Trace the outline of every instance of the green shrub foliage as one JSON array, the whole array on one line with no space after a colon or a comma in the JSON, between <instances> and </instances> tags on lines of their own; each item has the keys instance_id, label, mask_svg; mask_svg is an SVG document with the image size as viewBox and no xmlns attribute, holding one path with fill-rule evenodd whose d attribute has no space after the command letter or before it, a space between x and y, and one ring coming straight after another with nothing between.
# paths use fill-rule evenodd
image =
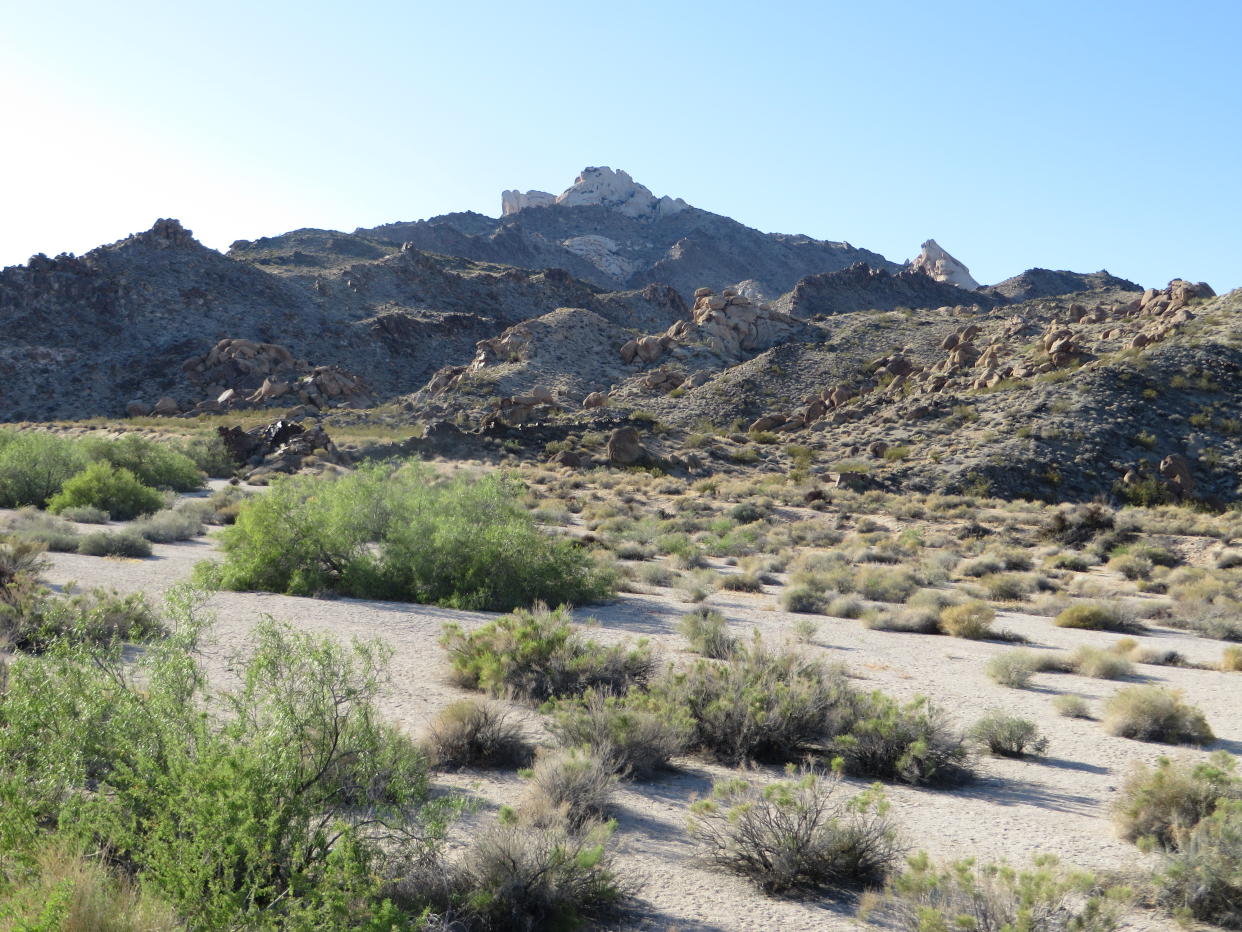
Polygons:
<instances>
[{"instance_id":1,"label":"green shrub foliage","mask_svg":"<svg viewBox=\"0 0 1242 932\"><path fill-rule=\"evenodd\" d=\"M40 431L5 432L0 432L0 507L9 508L30 505L41 508L57 493L68 479L81 471L87 464L88 458L78 445L66 438Z\"/></svg>"},{"instance_id":2,"label":"green shrub foliage","mask_svg":"<svg viewBox=\"0 0 1242 932\"><path fill-rule=\"evenodd\" d=\"M413 464L397 469L373 467L336 479L293 477L275 482L268 493L242 503L235 523L220 536L226 560L219 568L201 570L201 578L233 590L260 590L302 595L330 592L359 597L404 600L478 610L510 610L539 600L553 604L597 601L613 592L613 580L575 543L541 532L520 504L516 484L502 477L437 479L426 469Z\"/></svg>"},{"instance_id":3,"label":"green shrub foliage","mask_svg":"<svg viewBox=\"0 0 1242 932\"><path fill-rule=\"evenodd\" d=\"M120 469L126 469L135 475L142 484L155 488L185 492L197 490L203 486L203 474L199 467L189 456L172 446L135 434L127 434L117 439L111 440L92 438L82 441L83 450L92 460L108 463Z\"/></svg>"},{"instance_id":4,"label":"green shrub foliage","mask_svg":"<svg viewBox=\"0 0 1242 932\"><path fill-rule=\"evenodd\" d=\"M47 502L48 511L56 513L72 508L90 506L104 510L115 520L129 520L144 514L151 514L163 508L165 498L160 492L143 484L134 473L123 467L118 467L106 462L95 462L65 482L61 490Z\"/></svg>"}]
</instances>

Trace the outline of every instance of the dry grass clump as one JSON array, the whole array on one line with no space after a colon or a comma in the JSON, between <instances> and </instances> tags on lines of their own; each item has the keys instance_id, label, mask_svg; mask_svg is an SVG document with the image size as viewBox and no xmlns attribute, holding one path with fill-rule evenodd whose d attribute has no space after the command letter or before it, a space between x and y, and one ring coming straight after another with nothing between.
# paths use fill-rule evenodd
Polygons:
<instances>
[{"instance_id":1,"label":"dry grass clump","mask_svg":"<svg viewBox=\"0 0 1242 932\"><path fill-rule=\"evenodd\" d=\"M130 530L147 540L156 543L168 543L192 539L202 534L204 530L200 515L193 510L178 508L166 509L136 521L130 525Z\"/></svg>"},{"instance_id":2,"label":"dry grass clump","mask_svg":"<svg viewBox=\"0 0 1242 932\"><path fill-rule=\"evenodd\" d=\"M115 532L98 531L83 535L78 542L78 552L83 555L108 557L143 558L150 557L152 553L151 543L130 529Z\"/></svg>"},{"instance_id":3,"label":"dry grass clump","mask_svg":"<svg viewBox=\"0 0 1242 932\"><path fill-rule=\"evenodd\" d=\"M993 755L1017 758L1042 755L1047 749L1048 739L1040 734L1035 722L1000 712L993 712L977 721L966 733L970 739L986 747Z\"/></svg>"},{"instance_id":4,"label":"dry grass clump","mask_svg":"<svg viewBox=\"0 0 1242 932\"><path fill-rule=\"evenodd\" d=\"M939 614L934 608L907 608L896 611L882 610L869 610L862 615L863 624L867 629L902 633L933 634L941 634Z\"/></svg>"},{"instance_id":5,"label":"dry grass clump","mask_svg":"<svg viewBox=\"0 0 1242 932\"><path fill-rule=\"evenodd\" d=\"M787 779L764 786L740 777L715 782L710 796L693 804L688 827L705 861L745 876L767 893L827 888L837 890L880 882L899 859L904 847L889 817L882 795L873 789L842 800L839 778L810 771L789 771Z\"/></svg>"},{"instance_id":6,"label":"dry grass clump","mask_svg":"<svg viewBox=\"0 0 1242 932\"><path fill-rule=\"evenodd\" d=\"M1234 646L1228 646L1223 649L1222 656L1220 663L1220 669L1224 672L1242 672L1242 647Z\"/></svg>"},{"instance_id":7,"label":"dry grass clump","mask_svg":"<svg viewBox=\"0 0 1242 932\"><path fill-rule=\"evenodd\" d=\"M939 624L942 631L950 636L971 639L985 639L994 635L991 626L995 618L995 611L984 602L975 600L958 605L949 606L940 611Z\"/></svg>"},{"instance_id":8,"label":"dry grass clump","mask_svg":"<svg viewBox=\"0 0 1242 932\"><path fill-rule=\"evenodd\" d=\"M423 745L432 766L443 768L462 767L497 768L526 766L533 756L533 749L521 726L511 720L509 713L499 704L477 699L462 699L444 708L430 724Z\"/></svg>"},{"instance_id":9,"label":"dry grass clump","mask_svg":"<svg viewBox=\"0 0 1242 932\"><path fill-rule=\"evenodd\" d=\"M80 540L77 529L68 521L63 518L36 510L32 507L24 507L5 519L4 532L15 539L39 544L46 550L54 552L77 552Z\"/></svg>"},{"instance_id":10,"label":"dry grass clump","mask_svg":"<svg viewBox=\"0 0 1242 932\"><path fill-rule=\"evenodd\" d=\"M666 564L660 563L651 563L638 568L637 576L640 581L648 585L664 588L672 587L680 581L681 575Z\"/></svg>"},{"instance_id":11,"label":"dry grass clump","mask_svg":"<svg viewBox=\"0 0 1242 932\"><path fill-rule=\"evenodd\" d=\"M1109 733L1117 736L1162 743L1203 745L1214 740L1214 736L1202 712L1184 701L1177 692L1158 686L1134 686L1121 689L1107 701L1104 714L1104 727Z\"/></svg>"},{"instance_id":12,"label":"dry grass clump","mask_svg":"<svg viewBox=\"0 0 1242 932\"><path fill-rule=\"evenodd\" d=\"M1024 600L1038 586L1035 578L1027 574L1013 573L992 573L980 578L979 583L989 600L1001 602L1012 602Z\"/></svg>"},{"instance_id":13,"label":"dry grass clump","mask_svg":"<svg viewBox=\"0 0 1242 932\"><path fill-rule=\"evenodd\" d=\"M920 587L912 572L903 568L893 569L877 567L863 569L858 573L855 582L855 591L864 598L874 601L894 603L903 601Z\"/></svg>"},{"instance_id":14,"label":"dry grass clump","mask_svg":"<svg viewBox=\"0 0 1242 932\"><path fill-rule=\"evenodd\" d=\"M1153 568L1152 561L1144 557L1131 553L1124 553L1111 558L1106 565L1108 569L1120 574L1125 578L1132 581L1143 580L1150 578Z\"/></svg>"},{"instance_id":15,"label":"dry grass clump","mask_svg":"<svg viewBox=\"0 0 1242 932\"><path fill-rule=\"evenodd\" d=\"M986 669L988 676L1001 685L1013 688L1026 688L1030 683L1035 673L1062 670L1065 664L1055 657L1024 648L1020 648L995 655L989 660Z\"/></svg>"}]
</instances>

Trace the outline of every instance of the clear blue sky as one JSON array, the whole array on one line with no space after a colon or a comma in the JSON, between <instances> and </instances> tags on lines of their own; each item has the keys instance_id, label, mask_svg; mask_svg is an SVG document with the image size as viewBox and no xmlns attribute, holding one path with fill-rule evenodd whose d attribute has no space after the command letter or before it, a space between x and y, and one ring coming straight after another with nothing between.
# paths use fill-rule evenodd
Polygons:
<instances>
[{"instance_id":1,"label":"clear blue sky","mask_svg":"<svg viewBox=\"0 0 1242 932\"><path fill-rule=\"evenodd\" d=\"M159 216L177 217L210 247L307 226L347 229L468 209L498 215L501 188L562 190L586 164L624 168L659 195L670 194L760 229L847 240L902 261L932 236L988 283L1033 266L1110 271L1151 286L1176 276L1207 280L1219 290L1242 285L1242 3L1237 0L1040 2L612 2L162 2L9 3L1 20L0 265L22 262L34 252L82 251L148 227Z\"/></svg>"}]
</instances>

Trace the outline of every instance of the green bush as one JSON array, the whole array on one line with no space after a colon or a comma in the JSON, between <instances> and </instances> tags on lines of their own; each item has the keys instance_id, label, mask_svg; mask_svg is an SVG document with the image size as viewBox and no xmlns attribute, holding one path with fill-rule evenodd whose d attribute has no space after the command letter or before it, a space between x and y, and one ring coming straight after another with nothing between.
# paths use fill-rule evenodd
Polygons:
<instances>
[{"instance_id":1,"label":"green bush","mask_svg":"<svg viewBox=\"0 0 1242 932\"><path fill-rule=\"evenodd\" d=\"M1214 753L1208 761L1173 761L1162 756L1153 766L1139 764L1123 785L1119 799L1113 804L1112 813L1120 835L1128 842L1148 842L1165 849L1175 849L1185 842L1190 831L1227 799L1242 799L1242 780L1236 773L1236 764L1231 755L1223 751Z\"/></svg>"},{"instance_id":2,"label":"green bush","mask_svg":"<svg viewBox=\"0 0 1242 932\"><path fill-rule=\"evenodd\" d=\"M994 636L991 625L995 617L995 611L984 602L975 600L958 605L947 606L940 612L939 621L940 630L951 636L972 639L985 639Z\"/></svg>"},{"instance_id":3,"label":"green bush","mask_svg":"<svg viewBox=\"0 0 1242 932\"><path fill-rule=\"evenodd\" d=\"M856 580L856 591L866 599L884 602L902 602L918 589L918 583L908 570L876 567L860 570Z\"/></svg>"},{"instance_id":4,"label":"green bush","mask_svg":"<svg viewBox=\"0 0 1242 932\"><path fill-rule=\"evenodd\" d=\"M701 607L683 616L679 624L679 630L689 643L692 649L705 657L713 659L724 659L732 655L738 647L737 639L729 632L728 625L723 615L718 611Z\"/></svg>"},{"instance_id":5,"label":"green bush","mask_svg":"<svg viewBox=\"0 0 1242 932\"><path fill-rule=\"evenodd\" d=\"M1109 734L1140 740L1167 743L1203 745L1215 739L1202 712L1184 701L1178 692L1156 686L1134 686L1121 689L1106 702L1103 723Z\"/></svg>"},{"instance_id":6,"label":"green bush","mask_svg":"<svg viewBox=\"0 0 1242 932\"><path fill-rule=\"evenodd\" d=\"M853 692L843 671L826 668L791 649L770 650L757 639L724 662L700 660L687 670L667 673L651 687L654 696L672 707L686 709L695 726L691 745L709 751L723 761L734 764L751 760L794 761L826 736L844 731L853 718Z\"/></svg>"},{"instance_id":7,"label":"green bush","mask_svg":"<svg viewBox=\"0 0 1242 932\"><path fill-rule=\"evenodd\" d=\"M895 932L943 932L954 929L968 929L983 932L1110 932L1117 929L1133 895L1126 888L1102 888L1093 875L1067 871L1050 855L1037 856L1030 868L1020 870L1003 863L977 867L973 859L958 860L946 866L935 866L924 852L909 858L907 870L890 877L881 893L864 896L859 915L865 921Z\"/></svg>"},{"instance_id":8,"label":"green bush","mask_svg":"<svg viewBox=\"0 0 1242 932\"><path fill-rule=\"evenodd\" d=\"M267 493L242 503L236 522L220 536L226 560L217 570L201 569L199 578L233 590L260 590L302 595L330 592L367 598L399 599L476 610L509 610L543 600L554 604L598 601L613 592L614 581L574 542L541 532L520 502L516 484L501 477L436 479L427 469L412 464L394 471L380 467L364 468L339 478L293 477L275 481Z\"/></svg>"},{"instance_id":9,"label":"green bush","mask_svg":"<svg viewBox=\"0 0 1242 932\"><path fill-rule=\"evenodd\" d=\"M1018 649L996 655L989 660L986 666L986 673L997 683L1010 688L1023 689L1029 686L1035 673L1045 668L1042 659L1032 651L1025 649Z\"/></svg>"},{"instance_id":10,"label":"green bush","mask_svg":"<svg viewBox=\"0 0 1242 932\"><path fill-rule=\"evenodd\" d=\"M24 652L41 653L61 643L107 645L116 642L136 642L153 640L167 633L163 623L140 592L124 596L101 588L68 596L56 595L32 583L28 578L27 584L8 585L0 593L0 644L7 643Z\"/></svg>"},{"instance_id":11,"label":"green bush","mask_svg":"<svg viewBox=\"0 0 1242 932\"><path fill-rule=\"evenodd\" d=\"M65 482L60 491L47 502L48 510L55 514L70 508L90 506L105 510L114 520L129 520L140 515L153 513L164 506L164 498L161 493L145 485L130 471L105 462L95 462Z\"/></svg>"},{"instance_id":12,"label":"green bush","mask_svg":"<svg viewBox=\"0 0 1242 932\"><path fill-rule=\"evenodd\" d=\"M513 723L502 706L476 699L464 699L452 703L441 711L430 724L423 745L431 765L439 768L462 767L496 768L527 765L533 756L533 750L521 727Z\"/></svg>"},{"instance_id":13,"label":"green bush","mask_svg":"<svg viewBox=\"0 0 1242 932\"><path fill-rule=\"evenodd\" d=\"M14 432L2 431L0 438L0 507L13 508L28 505L42 508L52 496L56 494L67 480L81 471L88 464L88 459L79 446L69 439L41 431Z\"/></svg>"},{"instance_id":14,"label":"green bush","mask_svg":"<svg viewBox=\"0 0 1242 932\"><path fill-rule=\"evenodd\" d=\"M968 737L985 746L994 755L1011 757L1040 756L1047 750L1048 741L1046 737L1041 736L1035 723L1019 717L997 712L988 715L978 721L969 730Z\"/></svg>"},{"instance_id":15,"label":"green bush","mask_svg":"<svg viewBox=\"0 0 1242 932\"><path fill-rule=\"evenodd\" d=\"M623 775L642 778L669 765L671 758L685 752L693 735L694 725L687 711L634 690L624 696L588 691L581 699L560 701L552 708L553 716L548 729L563 746L587 748L598 757L612 762Z\"/></svg>"},{"instance_id":16,"label":"green bush","mask_svg":"<svg viewBox=\"0 0 1242 932\"><path fill-rule=\"evenodd\" d=\"M1177 914L1231 929L1242 929L1242 800L1229 800L1219 804L1215 812L1201 820L1191 831L1156 876L1159 900Z\"/></svg>"},{"instance_id":17,"label":"green bush","mask_svg":"<svg viewBox=\"0 0 1242 932\"><path fill-rule=\"evenodd\" d=\"M971 779L970 753L963 736L949 726L941 710L922 697L902 705L883 693L873 692L860 697L856 702L855 718L847 732L829 742L827 754L832 757L834 768L841 768L848 774L919 785L950 785Z\"/></svg>"},{"instance_id":18,"label":"green bush","mask_svg":"<svg viewBox=\"0 0 1242 932\"><path fill-rule=\"evenodd\" d=\"M818 614L824 613L825 607L823 597L809 586L801 585L788 588L783 592L781 600L784 610L791 613Z\"/></svg>"},{"instance_id":19,"label":"green bush","mask_svg":"<svg viewBox=\"0 0 1242 932\"><path fill-rule=\"evenodd\" d=\"M881 881L902 854L903 846L887 814L887 805L877 787L842 801L838 795L841 780L809 771L799 773L790 768L789 779L762 786L740 777L715 782L710 796L693 804L688 828L706 861L743 875L768 894L804 889L857 887Z\"/></svg>"},{"instance_id":20,"label":"green bush","mask_svg":"<svg viewBox=\"0 0 1242 932\"><path fill-rule=\"evenodd\" d=\"M440 643L449 653L456 684L499 696L509 694L527 701L539 703L549 699L578 696L592 689L621 693L634 684L644 684L653 672L654 661L645 642L632 650L621 646L604 646L583 637L571 621L569 610L564 607L552 611L538 605L533 611L519 610L468 633L455 623L446 624Z\"/></svg>"},{"instance_id":21,"label":"green bush","mask_svg":"<svg viewBox=\"0 0 1242 932\"><path fill-rule=\"evenodd\" d=\"M195 659L193 601L178 592L178 634L128 661L120 649L65 645L41 657L18 657L9 666L9 687L0 694L0 830L6 856L34 849L49 826L70 841L107 851L196 928L323 928L392 929L412 924L422 907L402 916L384 899L383 882L408 866L436 859L446 825L463 804L449 795L432 798L423 761L410 743L379 721L374 703L382 682L385 655L378 645L357 643L350 649L266 621L255 630L253 650L238 670L239 686L229 693L211 692Z\"/></svg>"},{"instance_id":22,"label":"green bush","mask_svg":"<svg viewBox=\"0 0 1242 932\"><path fill-rule=\"evenodd\" d=\"M211 478L230 478L237 472L237 464L228 452L219 434L214 432L206 435L189 438L180 445L179 452L192 461L196 468Z\"/></svg>"},{"instance_id":23,"label":"green bush","mask_svg":"<svg viewBox=\"0 0 1242 932\"><path fill-rule=\"evenodd\" d=\"M78 552L84 555L136 558L145 558L152 555L152 547L148 541L132 530L127 529L116 532L98 531L83 536L79 539Z\"/></svg>"},{"instance_id":24,"label":"green bush","mask_svg":"<svg viewBox=\"0 0 1242 932\"><path fill-rule=\"evenodd\" d=\"M108 463L119 469L129 470L144 485L154 488L185 492L197 490L203 486L203 474L193 460L170 445L131 433L115 439L90 438L81 442L84 451L92 460Z\"/></svg>"},{"instance_id":25,"label":"green bush","mask_svg":"<svg viewBox=\"0 0 1242 932\"><path fill-rule=\"evenodd\" d=\"M201 535L204 529L199 515L188 509L177 508L163 510L133 523L129 529L148 541L159 543L167 543L188 540Z\"/></svg>"}]
</instances>

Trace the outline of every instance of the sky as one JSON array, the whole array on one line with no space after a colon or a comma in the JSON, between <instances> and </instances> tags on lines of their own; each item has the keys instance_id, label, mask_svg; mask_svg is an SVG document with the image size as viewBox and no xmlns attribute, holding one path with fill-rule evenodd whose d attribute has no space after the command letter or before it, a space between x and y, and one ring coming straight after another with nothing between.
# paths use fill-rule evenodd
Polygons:
<instances>
[{"instance_id":1,"label":"sky","mask_svg":"<svg viewBox=\"0 0 1242 932\"><path fill-rule=\"evenodd\" d=\"M1242 285L1242 4L1238 0L979 2L697 2L365 2L61 1L5 4L0 29L0 266L22 263L34 253L83 252L175 216L211 248L307 226L346 230L467 209L498 216L502 188L562 191L586 165L622 168L648 187L763 230L842 240L904 261L931 236L988 284L1033 267L1110 272L1152 287L1176 277L1207 281L1220 291Z\"/></svg>"}]
</instances>

